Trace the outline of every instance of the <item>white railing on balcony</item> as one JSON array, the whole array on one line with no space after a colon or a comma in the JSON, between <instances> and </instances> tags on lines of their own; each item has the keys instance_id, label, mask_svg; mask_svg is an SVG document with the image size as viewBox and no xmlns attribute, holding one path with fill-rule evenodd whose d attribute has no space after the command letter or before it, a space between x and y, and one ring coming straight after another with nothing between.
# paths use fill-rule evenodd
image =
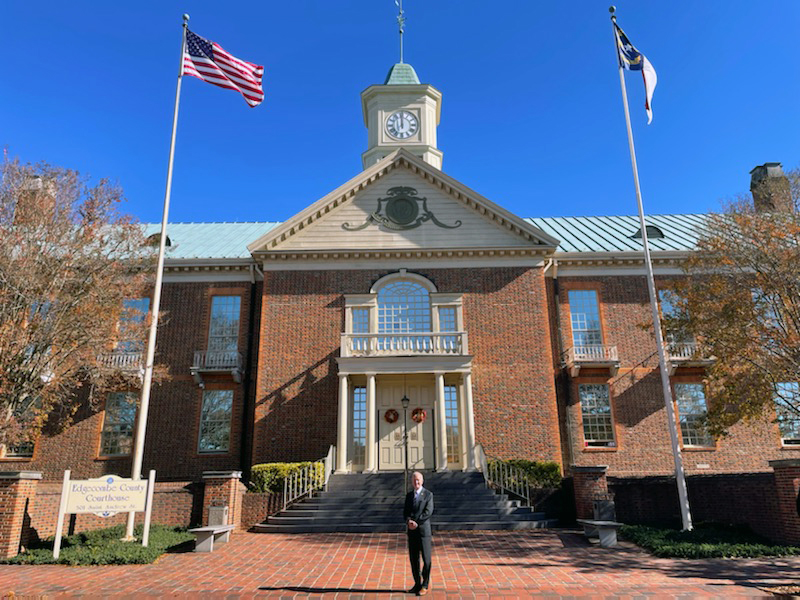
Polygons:
<instances>
[{"instance_id":1,"label":"white railing on balcony","mask_svg":"<svg viewBox=\"0 0 800 600\"><path fill-rule=\"evenodd\" d=\"M341 335L341 351L343 357L382 356L425 355L464 355L468 353L467 332L443 332L439 333L423 332L421 333L409 333L393 334L379 333L369 334L365 333L351 334L346 333Z\"/></svg>"},{"instance_id":2,"label":"white railing on balcony","mask_svg":"<svg viewBox=\"0 0 800 600\"><path fill-rule=\"evenodd\" d=\"M566 355L567 363L588 362L594 363L619 362L617 347L616 345L585 345L583 346L575 346L567 350Z\"/></svg>"},{"instance_id":3,"label":"white railing on balcony","mask_svg":"<svg viewBox=\"0 0 800 600\"><path fill-rule=\"evenodd\" d=\"M680 360L684 361L689 360L694 356L697 350L697 346L696 342L668 342L666 346L667 353L669 360Z\"/></svg>"},{"instance_id":4,"label":"white railing on balcony","mask_svg":"<svg viewBox=\"0 0 800 600\"><path fill-rule=\"evenodd\" d=\"M140 370L142 367L142 352L111 352L98 355L97 360L99 365L106 368L124 370Z\"/></svg>"},{"instance_id":5,"label":"white railing on balcony","mask_svg":"<svg viewBox=\"0 0 800 600\"><path fill-rule=\"evenodd\" d=\"M194 355L193 370L206 370L211 371L218 370L223 371L228 370L241 369L242 365L242 354L237 352L200 351L195 351Z\"/></svg>"}]
</instances>

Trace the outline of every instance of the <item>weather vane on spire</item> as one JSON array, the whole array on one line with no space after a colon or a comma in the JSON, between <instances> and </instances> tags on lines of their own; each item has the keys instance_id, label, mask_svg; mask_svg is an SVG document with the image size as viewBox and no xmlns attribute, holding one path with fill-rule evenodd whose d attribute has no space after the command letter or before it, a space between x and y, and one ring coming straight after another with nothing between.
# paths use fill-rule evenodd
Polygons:
<instances>
[{"instance_id":1,"label":"weather vane on spire","mask_svg":"<svg viewBox=\"0 0 800 600\"><path fill-rule=\"evenodd\" d=\"M402 0L395 0L395 3L399 10L397 21L399 29L400 47L400 63L403 63L403 37L405 20L404 13L402 6Z\"/></svg>"}]
</instances>

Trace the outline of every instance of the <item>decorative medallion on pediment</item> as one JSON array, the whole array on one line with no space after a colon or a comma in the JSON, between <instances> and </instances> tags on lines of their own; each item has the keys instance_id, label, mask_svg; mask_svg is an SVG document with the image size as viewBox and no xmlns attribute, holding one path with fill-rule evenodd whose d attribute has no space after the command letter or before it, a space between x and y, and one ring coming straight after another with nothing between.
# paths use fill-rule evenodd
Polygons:
<instances>
[{"instance_id":1,"label":"decorative medallion on pediment","mask_svg":"<svg viewBox=\"0 0 800 600\"><path fill-rule=\"evenodd\" d=\"M362 224L358 225L342 224L342 228L348 231L356 231L364 229L372 223L389 229L398 231L414 229L428 221L441 228L452 229L460 227L462 223L459 219L452 225L448 225L438 220L427 206L427 198L419 197L416 189L404 186L388 188L386 198L377 198L377 209L368 216Z\"/></svg>"}]
</instances>

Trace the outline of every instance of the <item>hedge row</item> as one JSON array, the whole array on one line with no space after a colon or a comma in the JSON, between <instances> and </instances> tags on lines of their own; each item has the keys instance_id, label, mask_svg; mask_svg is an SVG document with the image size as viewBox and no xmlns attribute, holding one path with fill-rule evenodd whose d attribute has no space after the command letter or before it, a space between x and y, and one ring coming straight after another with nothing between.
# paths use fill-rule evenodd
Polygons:
<instances>
[{"instance_id":1,"label":"hedge row","mask_svg":"<svg viewBox=\"0 0 800 600\"><path fill-rule=\"evenodd\" d=\"M284 487L284 480L290 475L298 472L304 468L314 464L310 462L294 462L292 463L266 463L255 465L251 468L251 474L250 479L252 492L282 492ZM324 467L321 463L317 463L311 477L316 479L318 484L322 486L324 475Z\"/></svg>"}]
</instances>

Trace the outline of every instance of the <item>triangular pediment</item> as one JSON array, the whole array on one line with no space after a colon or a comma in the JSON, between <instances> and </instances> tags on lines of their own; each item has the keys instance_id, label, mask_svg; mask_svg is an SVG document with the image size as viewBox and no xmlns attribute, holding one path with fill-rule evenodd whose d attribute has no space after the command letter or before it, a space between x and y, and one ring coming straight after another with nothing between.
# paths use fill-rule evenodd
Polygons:
<instances>
[{"instance_id":1,"label":"triangular pediment","mask_svg":"<svg viewBox=\"0 0 800 600\"><path fill-rule=\"evenodd\" d=\"M550 253L558 244L558 240L498 206L403 149L399 149L248 246L253 254L277 253L360 252L379 252L439 250L503 249L534 250L538 253Z\"/></svg>"}]
</instances>

